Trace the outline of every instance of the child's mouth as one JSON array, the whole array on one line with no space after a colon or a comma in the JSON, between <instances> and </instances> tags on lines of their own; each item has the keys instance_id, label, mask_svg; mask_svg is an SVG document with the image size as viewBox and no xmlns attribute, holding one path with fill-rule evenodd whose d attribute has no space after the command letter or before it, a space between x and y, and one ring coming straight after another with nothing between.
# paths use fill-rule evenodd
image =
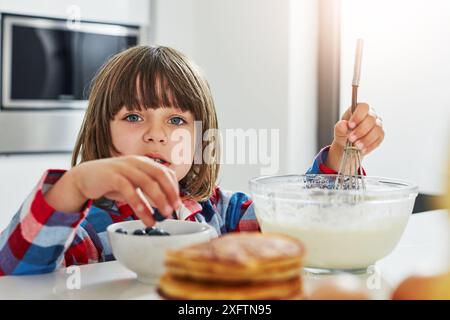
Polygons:
<instances>
[{"instance_id":1,"label":"child's mouth","mask_svg":"<svg viewBox=\"0 0 450 320\"><path fill-rule=\"evenodd\" d=\"M161 164L165 166L170 166L170 163L161 157L162 156L156 155L147 155L147 157L148 157L156 162Z\"/></svg>"}]
</instances>

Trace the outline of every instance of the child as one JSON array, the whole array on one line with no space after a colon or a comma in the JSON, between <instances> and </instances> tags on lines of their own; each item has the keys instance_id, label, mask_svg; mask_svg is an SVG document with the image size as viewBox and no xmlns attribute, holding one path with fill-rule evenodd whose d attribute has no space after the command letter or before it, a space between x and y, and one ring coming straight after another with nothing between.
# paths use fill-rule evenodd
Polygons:
<instances>
[{"instance_id":1,"label":"child","mask_svg":"<svg viewBox=\"0 0 450 320\"><path fill-rule=\"evenodd\" d=\"M229 232L259 229L254 213L251 199L246 194L225 192L215 185L219 167L217 155L212 155L212 161L199 164L193 161L195 143L186 146L185 154L192 155L189 162L175 163L171 156L176 143L169 138L176 130L182 128L191 135L195 135L194 121L202 121L202 133L218 127L214 105L208 84L193 64L179 52L166 47L137 46L112 57L95 76L89 99L89 103L73 154L71 170L47 170L0 237L0 275L38 274L52 271L61 266L114 260L106 233L107 226L120 221L140 219L148 226L154 225L153 207L166 217L196 221L213 225L219 235ZM348 110L335 127L335 137L331 146L321 149L308 173L333 173L337 170L347 137L356 143L365 156L380 144L384 136L380 121L367 104L360 104L350 119Z\"/></svg>"}]
</instances>

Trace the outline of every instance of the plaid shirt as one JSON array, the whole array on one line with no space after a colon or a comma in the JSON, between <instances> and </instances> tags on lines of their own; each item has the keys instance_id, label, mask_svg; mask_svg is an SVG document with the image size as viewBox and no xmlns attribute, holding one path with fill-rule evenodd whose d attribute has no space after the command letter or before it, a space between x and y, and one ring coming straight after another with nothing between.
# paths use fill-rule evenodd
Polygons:
<instances>
[{"instance_id":1,"label":"plaid shirt","mask_svg":"<svg viewBox=\"0 0 450 320\"><path fill-rule=\"evenodd\" d=\"M52 187L65 172L65 170L48 170L42 177L40 181L21 206L6 229L0 235L0 275L16 275L48 273L60 267L115 260L108 240L106 229L110 224L118 222L138 219L130 207L126 204L114 203L110 209L103 209L95 206L92 200L87 201L82 210L77 213L68 213L58 212L46 202L43 195ZM196 221L212 225L220 235L230 232L243 231L259 231L259 226L254 213L252 201L249 196L241 192L226 192L217 187L211 198L203 202L198 202L191 200L184 200L182 206L177 212L177 219ZM312 166L307 173L336 173L323 165L330 147L325 147L315 158Z\"/></svg>"}]
</instances>

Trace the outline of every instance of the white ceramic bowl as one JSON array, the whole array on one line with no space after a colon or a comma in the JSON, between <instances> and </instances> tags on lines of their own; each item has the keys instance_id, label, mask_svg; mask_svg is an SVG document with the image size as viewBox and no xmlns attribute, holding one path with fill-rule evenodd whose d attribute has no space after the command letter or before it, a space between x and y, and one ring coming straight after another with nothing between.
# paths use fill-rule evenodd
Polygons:
<instances>
[{"instance_id":1,"label":"white ceramic bowl","mask_svg":"<svg viewBox=\"0 0 450 320\"><path fill-rule=\"evenodd\" d=\"M169 232L170 236L144 236L132 235L134 230L145 228L145 225L139 220L116 223L108 226L107 231L113 254L118 261L127 268L136 273L139 281L144 283L155 284L163 273L165 269L164 265L165 251L168 249L174 249L193 244L208 241L213 238L218 236L214 228L208 225L196 222L169 219L161 222L157 222L155 226ZM129 234L122 234L114 231L120 228Z\"/></svg>"},{"instance_id":2,"label":"white ceramic bowl","mask_svg":"<svg viewBox=\"0 0 450 320\"><path fill-rule=\"evenodd\" d=\"M375 177L365 177L366 189L364 193L353 190L334 190L335 175L286 175L284 176L271 176L255 178L250 181L250 190L252 194L257 218L263 232L274 232L288 234L301 240L305 244L306 252L304 264L308 271L319 273L339 272L343 271L359 273L364 272L378 260L388 255L396 246L406 226L417 195L417 186L412 183L395 179Z\"/></svg>"}]
</instances>

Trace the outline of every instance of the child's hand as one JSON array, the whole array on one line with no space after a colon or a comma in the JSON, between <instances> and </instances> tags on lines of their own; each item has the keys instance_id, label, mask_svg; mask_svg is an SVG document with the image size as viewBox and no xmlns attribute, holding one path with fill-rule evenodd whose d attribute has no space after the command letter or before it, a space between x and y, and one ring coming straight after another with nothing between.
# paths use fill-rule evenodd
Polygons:
<instances>
[{"instance_id":1,"label":"child's hand","mask_svg":"<svg viewBox=\"0 0 450 320\"><path fill-rule=\"evenodd\" d=\"M366 103L359 103L356 108L355 112L351 116L351 107L346 110L341 120L337 122L334 128L334 138L329 151L326 165L338 172L340 162L347 139L354 143L357 148L361 150L361 156L367 155L380 145L384 139L385 134L382 126L382 122L381 118L377 116L373 109Z\"/></svg>"},{"instance_id":2,"label":"child's hand","mask_svg":"<svg viewBox=\"0 0 450 320\"><path fill-rule=\"evenodd\" d=\"M141 189L144 194L158 209L164 216L168 217L179 207L180 203L178 184L175 174L172 170L144 156L124 156L84 162L68 171L45 195L47 201L51 204L52 200L57 203L56 197L67 199L65 207L68 211L68 203L81 205L88 199L96 199L104 196L112 200L127 202L133 209L138 217L148 226L152 226L155 222L149 204L138 193L137 188ZM75 212L77 207L73 206L71 210ZM57 210L65 211L54 206ZM58 193L58 184L60 184Z\"/></svg>"}]
</instances>

